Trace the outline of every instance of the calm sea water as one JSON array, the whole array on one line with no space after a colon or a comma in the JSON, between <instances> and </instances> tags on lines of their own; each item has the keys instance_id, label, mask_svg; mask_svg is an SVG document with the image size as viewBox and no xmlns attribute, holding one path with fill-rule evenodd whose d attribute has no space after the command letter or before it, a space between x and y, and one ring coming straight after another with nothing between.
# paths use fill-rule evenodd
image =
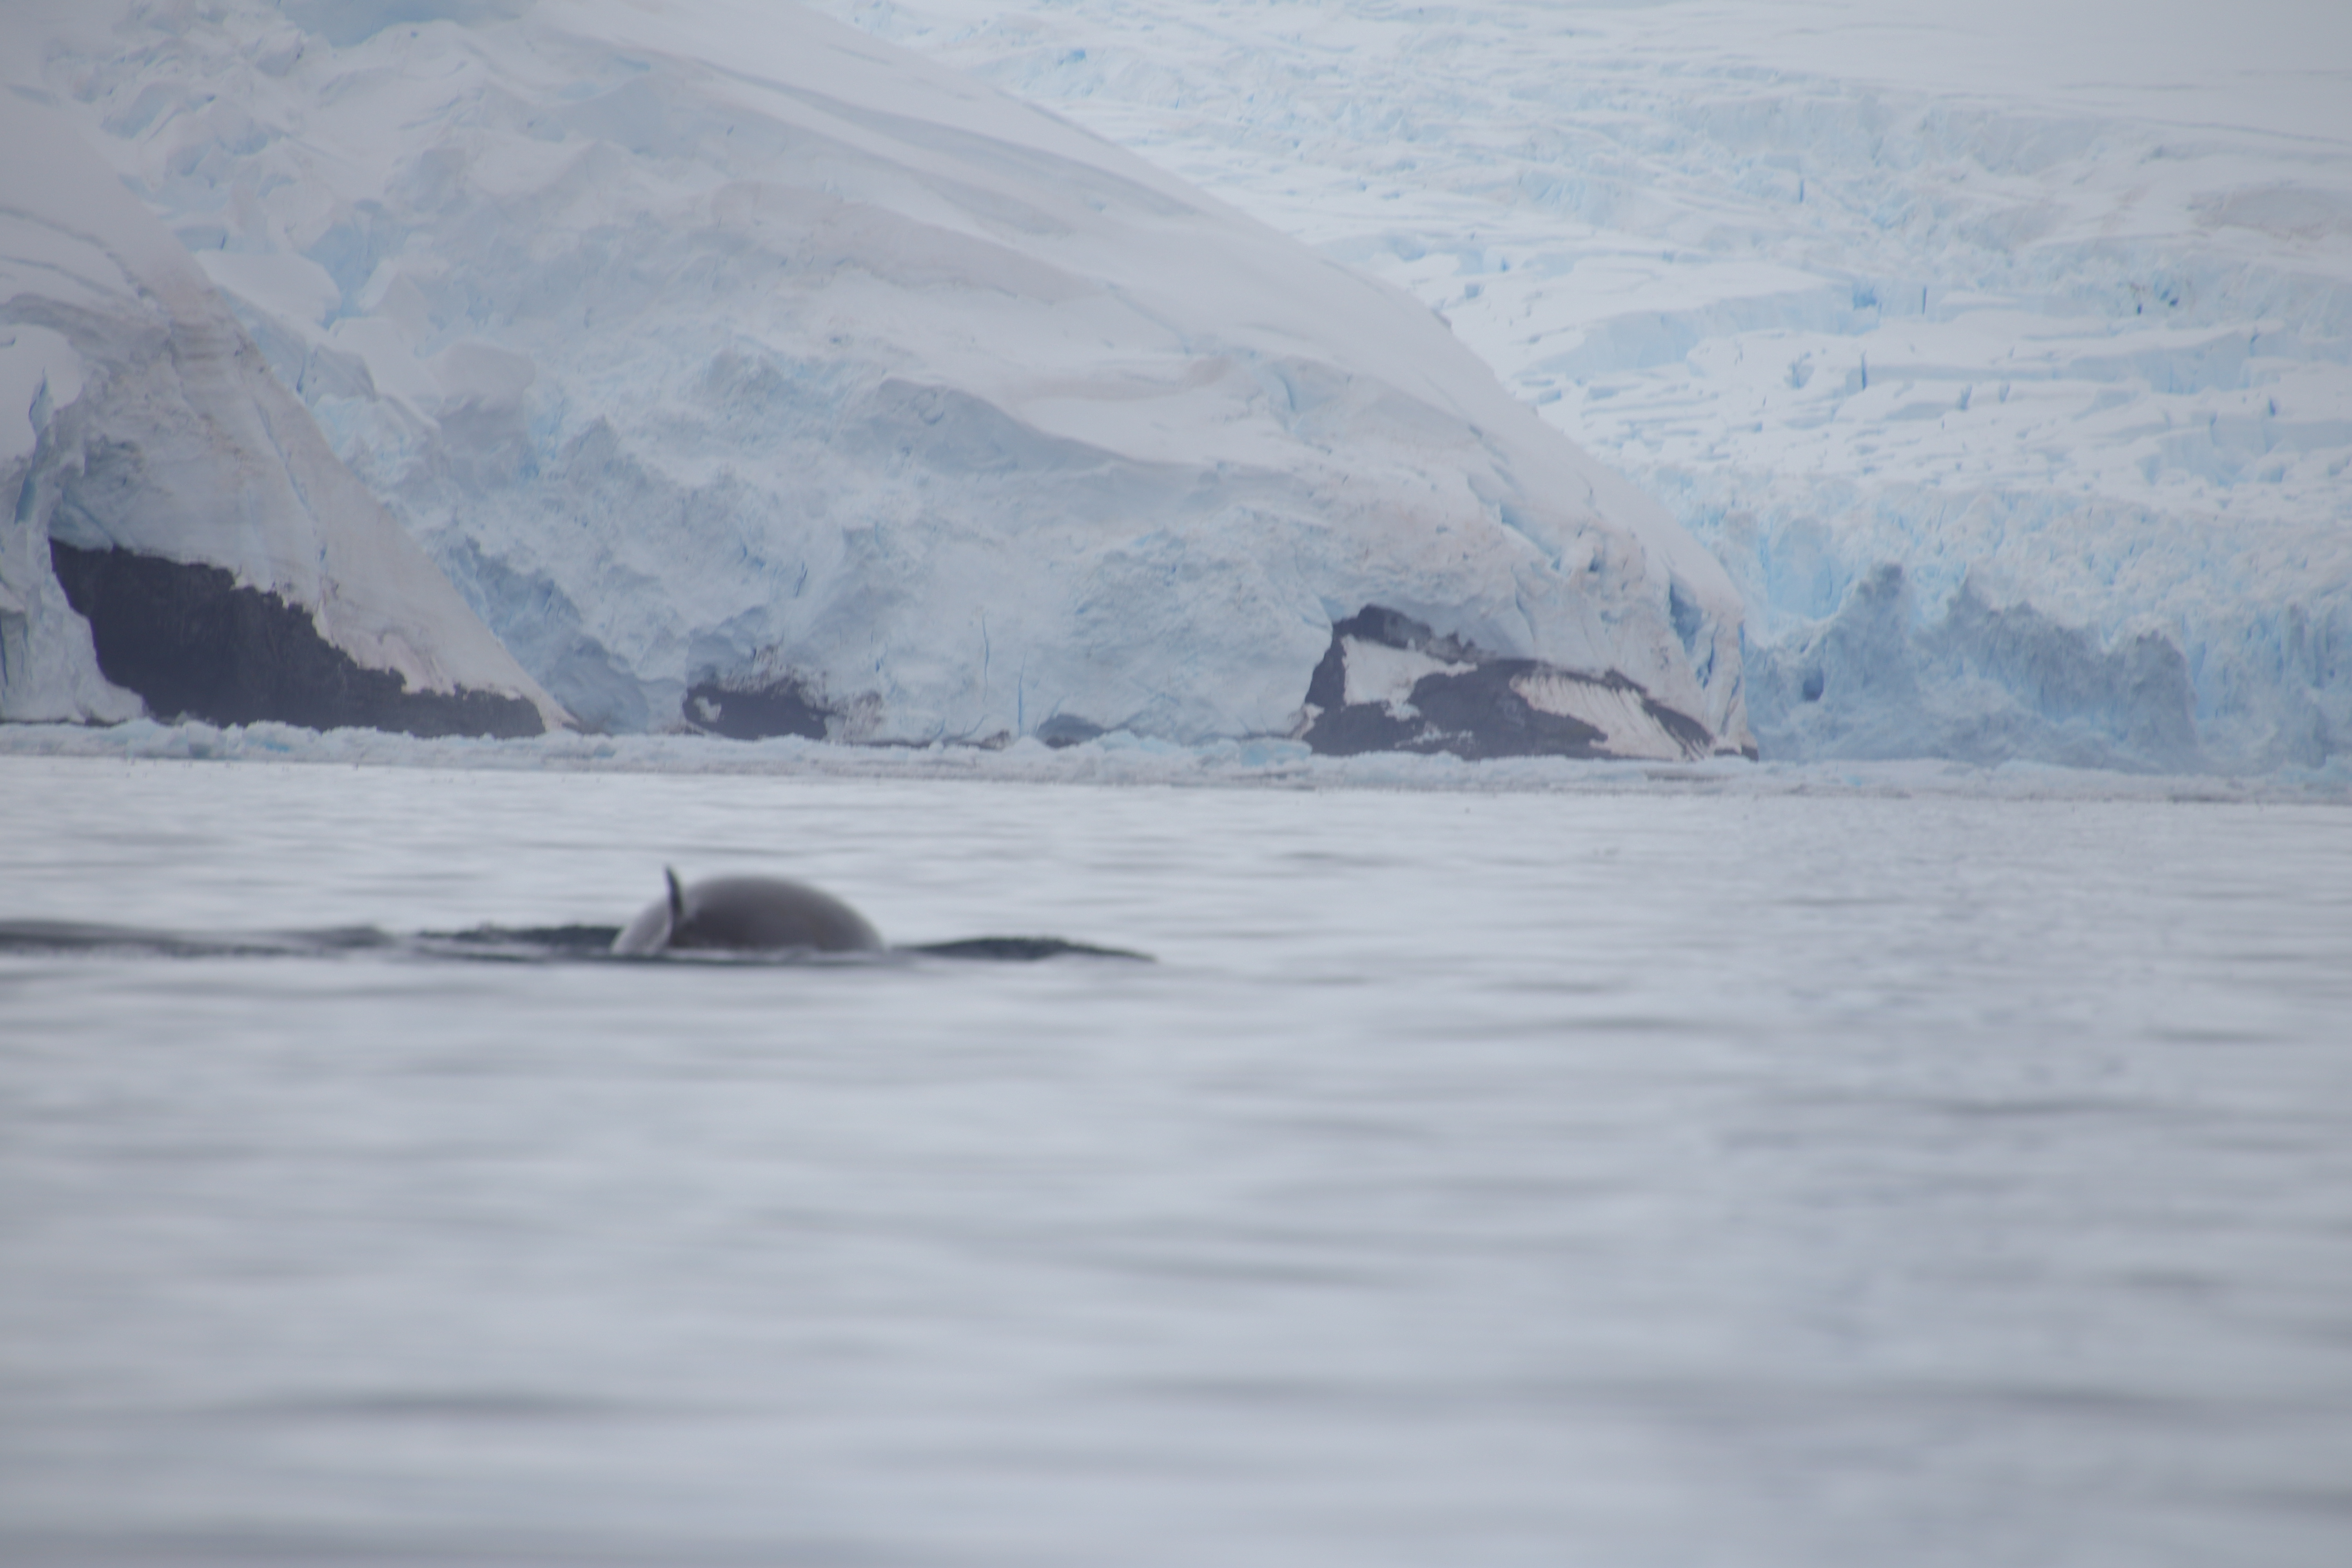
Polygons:
<instances>
[{"instance_id":1,"label":"calm sea water","mask_svg":"<svg viewBox=\"0 0 2352 1568\"><path fill-rule=\"evenodd\" d=\"M0 955L0 1562L81 1563L1444 1565L2337 1564L2352 1561L2352 808L2122 802L1203 790L102 762L0 757L0 914L213 931L369 923L392 931L624 920L679 871L770 870L825 885L902 942L1034 931L1150 950L1159 963L761 966L453 963L388 951L328 958Z\"/></svg>"}]
</instances>

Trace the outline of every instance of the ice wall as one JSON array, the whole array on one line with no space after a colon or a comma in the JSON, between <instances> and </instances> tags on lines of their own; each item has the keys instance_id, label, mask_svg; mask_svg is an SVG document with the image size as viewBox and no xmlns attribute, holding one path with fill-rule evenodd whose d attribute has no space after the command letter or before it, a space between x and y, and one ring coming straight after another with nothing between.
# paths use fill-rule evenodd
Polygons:
<instances>
[{"instance_id":1,"label":"ice wall","mask_svg":"<svg viewBox=\"0 0 2352 1568\"><path fill-rule=\"evenodd\" d=\"M1472 7L1185 0L817 0L827 10L1067 115L1333 256L1416 293L1544 417L1661 498L1721 558L1745 598L1754 723L1767 756L1934 755L2249 769L2318 762L2352 745L2352 9L2294 0L2126 13L2095 0L1672 0L1634 7L1504 0Z\"/></svg>"},{"instance_id":2,"label":"ice wall","mask_svg":"<svg viewBox=\"0 0 2352 1568\"><path fill-rule=\"evenodd\" d=\"M1721 566L1656 504L1547 426L1423 308L1066 123L797 7L737 3L226 3L128 7L116 26L53 26L34 73L192 252L353 469L394 510L520 658L586 722L606 728L818 732L868 742L972 741L1115 728L1178 740L1297 731L1335 625L1380 605L1500 658L1627 681L1727 751L1747 744L1736 595Z\"/></svg>"},{"instance_id":3,"label":"ice wall","mask_svg":"<svg viewBox=\"0 0 2352 1568\"><path fill-rule=\"evenodd\" d=\"M141 692L161 715L380 724L430 732L536 733L562 712L507 655L440 574L335 458L304 410L270 375L251 341L176 240L125 190L61 115L19 95L0 99L0 719L115 721L142 712Z\"/></svg>"}]
</instances>

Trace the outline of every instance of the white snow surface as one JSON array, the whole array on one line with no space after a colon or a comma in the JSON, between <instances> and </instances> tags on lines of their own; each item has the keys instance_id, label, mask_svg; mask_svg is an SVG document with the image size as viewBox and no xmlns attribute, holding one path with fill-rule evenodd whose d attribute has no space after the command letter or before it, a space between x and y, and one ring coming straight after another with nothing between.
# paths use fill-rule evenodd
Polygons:
<instances>
[{"instance_id":1,"label":"white snow surface","mask_svg":"<svg viewBox=\"0 0 2352 1568\"><path fill-rule=\"evenodd\" d=\"M1475 667L1463 663L1450 663L1423 653L1354 637L1343 637L1343 700L1349 704L1379 702L1394 710L1411 711L1409 697L1415 683L1432 674L1462 674Z\"/></svg>"},{"instance_id":2,"label":"white snow surface","mask_svg":"<svg viewBox=\"0 0 2352 1568\"><path fill-rule=\"evenodd\" d=\"M1652 500L1543 424L1440 320L1403 293L1201 195L1175 175L974 79L800 7L732 0L540 0L534 4L224 0L51 11L10 66L74 121L197 259L351 467L421 542L528 668L589 725L621 731L677 726L691 681L793 682L836 711L835 739L900 742L1013 738L1058 717L1182 742L1291 731L1334 621L1381 603L1496 653L1628 676L1737 748L1745 743L1737 590L1716 560Z\"/></svg>"},{"instance_id":3,"label":"white snow surface","mask_svg":"<svg viewBox=\"0 0 2352 1568\"><path fill-rule=\"evenodd\" d=\"M1720 557L1746 601L1750 714L1767 757L1933 755L2179 769L2313 764L2352 742L2352 8L2326 0L2123 6L2092 0L1664 0L1649 5L1506 0L1467 5L1223 0L817 0L827 10L1068 116L1330 255L1416 294L1549 421L1659 497Z\"/></svg>"},{"instance_id":4,"label":"white snow surface","mask_svg":"<svg viewBox=\"0 0 2352 1568\"><path fill-rule=\"evenodd\" d=\"M1639 692L1619 685L1590 680L1561 671L1538 669L1513 678L1511 689L1536 711L1575 719L1596 728L1606 738L1605 748L1616 757L1661 761L1684 761L1692 752L1645 707Z\"/></svg>"},{"instance_id":5,"label":"white snow surface","mask_svg":"<svg viewBox=\"0 0 2352 1568\"><path fill-rule=\"evenodd\" d=\"M60 114L9 94L0 97L0 719L118 721L140 714L142 703L100 673L88 626L68 605L48 563L51 537L87 550L114 548L227 569L240 585L271 591L310 610L321 636L365 668L399 673L412 691L479 689L530 698L553 725L563 714L515 662L407 534L335 457L306 412L268 372L255 345L183 247L116 180Z\"/></svg>"}]
</instances>

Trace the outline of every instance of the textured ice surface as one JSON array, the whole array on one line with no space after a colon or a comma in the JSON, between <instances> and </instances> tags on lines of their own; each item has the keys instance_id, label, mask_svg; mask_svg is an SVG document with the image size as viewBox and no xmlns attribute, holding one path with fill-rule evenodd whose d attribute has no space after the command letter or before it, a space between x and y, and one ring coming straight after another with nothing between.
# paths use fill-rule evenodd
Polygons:
<instances>
[{"instance_id":1,"label":"textured ice surface","mask_svg":"<svg viewBox=\"0 0 2352 1568\"><path fill-rule=\"evenodd\" d=\"M980 84L800 8L742 4L269 5L237 0L207 9L139 7L119 29L55 27L34 72L235 300L274 368L524 662L583 720L601 728L740 727L747 713L857 741L985 740L1101 726L1185 741L1290 731L1333 623L1378 602L1505 656L1630 678L1736 748L1745 743L1735 589L1718 563L1655 503L1552 431L1412 300L1209 200L1150 164Z\"/></svg>"},{"instance_id":2,"label":"textured ice surface","mask_svg":"<svg viewBox=\"0 0 2352 1568\"><path fill-rule=\"evenodd\" d=\"M139 713L140 700L101 675L88 625L69 609L49 558L52 539L103 560L114 550L224 572L237 586L282 600L344 659L413 694L476 691L538 703L546 721L561 716L412 541L333 455L309 416L264 367L251 340L172 235L122 189L60 113L3 93L0 100L0 719L118 721ZM529 707L514 702L527 728L537 729Z\"/></svg>"},{"instance_id":3,"label":"textured ice surface","mask_svg":"<svg viewBox=\"0 0 2352 1568\"><path fill-rule=\"evenodd\" d=\"M1519 0L1467 7L1122 0L1003 5L982 0L820 0L825 9L1041 102L1431 304L1544 416L1665 500L1722 558L1747 602L1752 720L1767 756L1921 754L2233 769L2317 761L2352 738L2352 10L2308 0L2117 10L2092 0L1779 0L1588 5Z\"/></svg>"},{"instance_id":4,"label":"textured ice surface","mask_svg":"<svg viewBox=\"0 0 2352 1568\"><path fill-rule=\"evenodd\" d=\"M1543 416L1661 498L1722 560L1746 605L1748 694L1766 755L2014 758L2147 768L2318 766L2352 734L2352 12L2295 0L2116 14L2089 1L1673 1L1658 5L1299 4L820 0L819 8L1054 110L1253 216L1422 299ZM933 279L827 276L916 310L854 344L856 363L730 289L791 257L695 205L732 180L711 142L795 123L663 10L306 2L152 13L116 34L89 7L55 6L50 47L11 58L76 112L223 288L336 441L525 657L600 723L663 723L697 674L744 673L822 617L805 600L850 571L932 574L920 626L898 622L898 685L979 674L936 732L1068 734L1187 707L1157 670L1086 671L1057 706L1023 651L1040 620L1146 605L1136 628L1263 707L1276 694L1197 633L1237 616L1278 621L1311 663L1314 626L1397 595L1321 606L1255 573L1275 521L1213 510L1240 602L1204 605L1167 537L1127 541L1062 605L1003 591L1009 552L919 549L944 493L1007 509L1011 488L1062 516L1162 506L1189 457L1086 470L1071 459L1123 410L1201 439L1262 428L1238 381L1118 400L1011 396L945 362L1013 335L1032 357L1087 350L1071 307L1018 314L1014 273L981 307ZM1220 330L1311 447L1315 384L1258 374L1281 357L1256 320ZM866 396L892 353L977 400L902 409ZM908 216L921 234L1006 238L964 189ZM818 420L879 433L861 451L761 446L766 433ZM717 565L740 598L665 605L660 579ZM855 671L806 694L851 709L884 683ZM942 253L883 237L867 247L922 266ZM1185 497L1235 495L1233 461ZM797 537L838 538L835 554L766 548ZM691 562L658 540L717 539ZM935 84L918 120L968 89ZM790 494L838 498L803 517Z\"/></svg>"}]
</instances>

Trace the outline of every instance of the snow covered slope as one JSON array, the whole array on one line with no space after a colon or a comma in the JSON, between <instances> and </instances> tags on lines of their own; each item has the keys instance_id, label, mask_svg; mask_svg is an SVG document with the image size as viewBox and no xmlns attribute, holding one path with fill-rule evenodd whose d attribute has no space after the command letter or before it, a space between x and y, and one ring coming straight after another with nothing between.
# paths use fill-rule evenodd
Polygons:
<instances>
[{"instance_id":1,"label":"snow covered slope","mask_svg":"<svg viewBox=\"0 0 2352 1568\"><path fill-rule=\"evenodd\" d=\"M353 469L394 510L526 665L583 721L605 728L817 733L868 742L1079 736L1113 726L1174 740L1327 730L1307 689L1323 664L1403 651L1334 630L1363 614L1444 640L1460 656L1429 691L1456 719L1441 725L1402 687L1374 702L1405 743L1437 748L1463 723L1486 739L1643 754L1745 747L1737 593L1721 566L1655 503L1549 428L1426 310L1060 121L799 7L738 0L224 1L55 18L19 68L78 119L218 286Z\"/></svg>"},{"instance_id":2,"label":"snow covered slope","mask_svg":"<svg viewBox=\"0 0 2352 1568\"><path fill-rule=\"evenodd\" d=\"M516 665L398 525L336 459L305 412L269 374L250 341L184 251L56 113L3 93L0 100L0 495L10 504L0 519L0 718L117 721L140 714L142 695L160 716L374 724L427 733L536 733L562 713Z\"/></svg>"},{"instance_id":3,"label":"snow covered slope","mask_svg":"<svg viewBox=\"0 0 2352 1568\"><path fill-rule=\"evenodd\" d=\"M1549 421L1660 497L1721 557L1747 600L1750 710L1766 755L1941 755L2181 768L2313 763L2352 744L2352 8L2332 0L2126 6L2087 0L1671 0L1642 5L1524 0L1443 7L1360 0L1273 5L1240 0L818 0L829 11L1069 116L1280 228L1417 294Z\"/></svg>"}]
</instances>

